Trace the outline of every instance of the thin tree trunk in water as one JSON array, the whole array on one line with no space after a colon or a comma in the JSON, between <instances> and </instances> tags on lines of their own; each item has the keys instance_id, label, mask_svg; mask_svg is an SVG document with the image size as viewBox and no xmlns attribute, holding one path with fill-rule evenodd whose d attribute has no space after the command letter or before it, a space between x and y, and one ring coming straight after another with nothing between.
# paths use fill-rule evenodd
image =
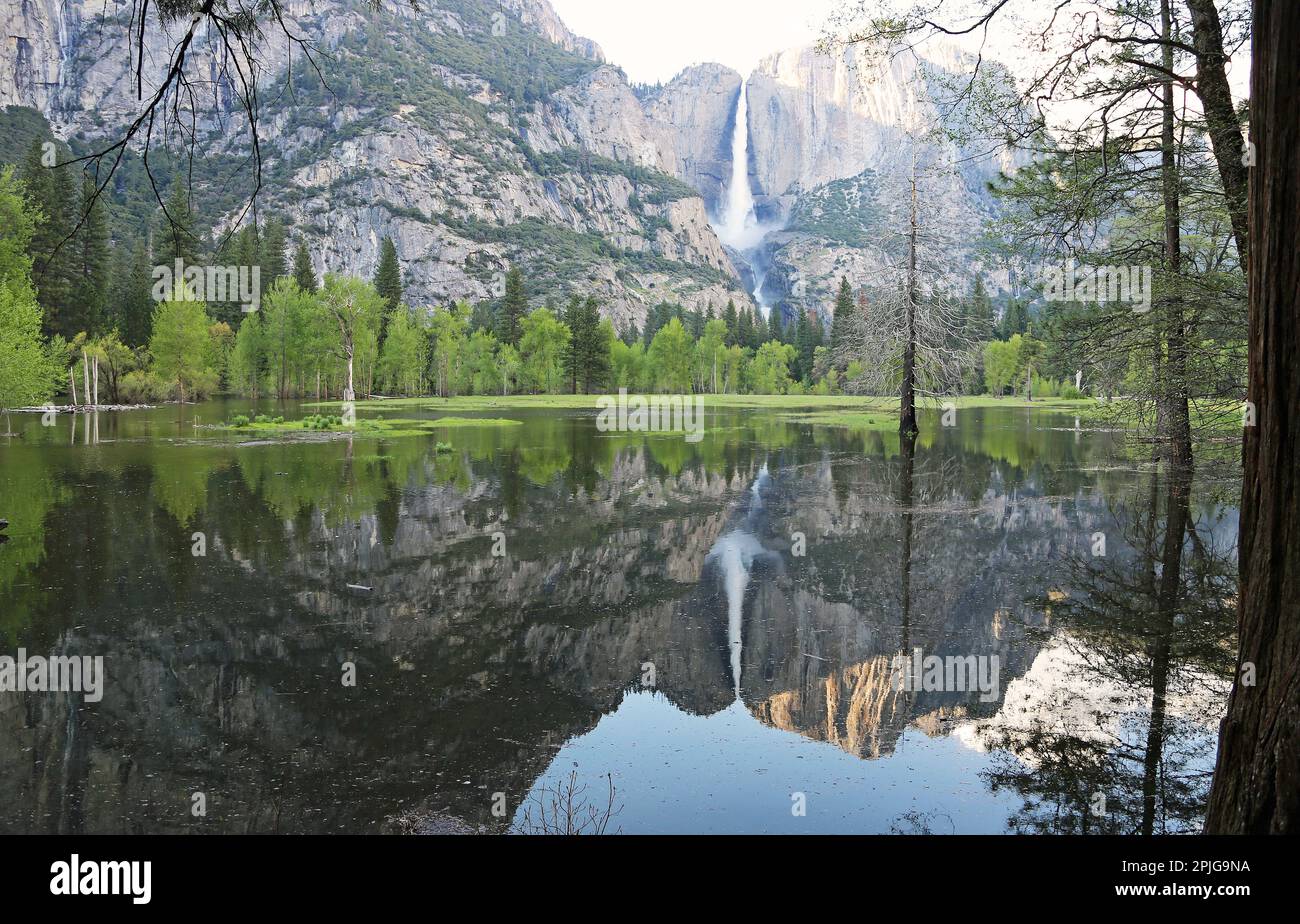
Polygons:
<instances>
[{"instance_id":1,"label":"thin tree trunk in water","mask_svg":"<svg viewBox=\"0 0 1300 924\"><path fill-rule=\"evenodd\" d=\"M1175 127L1173 80L1164 79L1162 91L1162 159L1165 253L1169 290L1166 295L1165 318L1165 358L1159 399L1166 405L1164 422L1168 432L1158 434L1169 443L1171 464L1180 467L1191 464L1191 445L1187 374L1187 338L1181 289L1181 210ZM1170 0L1161 0L1162 36L1167 42L1173 39ZM1167 43L1163 48L1163 67L1172 73L1174 67L1173 50Z\"/></svg>"},{"instance_id":2,"label":"thin tree trunk in water","mask_svg":"<svg viewBox=\"0 0 1300 924\"><path fill-rule=\"evenodd\" d=\"M1226 197L1228 210L1241 263L1245 266L1248 259L1248 190L1249 172L1243 160L1244 142L1226 73L1221 22L1214 0L1186 0L1193 28L1193 43L1197 53L1197 69L1196 88L1204 110L1208 129Z\"/></svg>"},{"instance_id":3,"label":"thin tree trunk in water","mask_svg":"<svg viewBox=\"0 0 1300 924\"><path fill-rule=\"evenodd\" d=\"M73 407L77 407L77 397L75 381L74 366L69 366L69 374L71 393L71 402Z\"/></svg>"},{"instance_id":4,"label":"thin tree trunk in water","mask_svg":"<svg viewBox=\"0 0 1300 924\"><path fill-rule=\"evenodd\" d=\"M1160 577L1156 594L1157 608L1154 625L1154 634L1149 644L1151 660L1151 698L1150 719L1144 756L1142 834L1154 835L1160 767L1166 735L1167 695L1173 640L1180 599L1183 547L1190 516L1189 506L1191 470L1185 467L1176 467L1169 471Z\"/></svg>"},{"instance_id":5,"label":"thin tree trunk in water","mask_svg":"<svg viewBox=\"0 0 1300 924\"><path fill-rule=\"evenodd\" d=\"M89 368L89 362L86 351L83 348L83 398L89 403L91 396Z\"/></svg>"},{"instance_id":6,"label":"thin tree trunk in water","mask_svg":"<svg viewBox=\"0 0 1300 924\"><path fill-rule=\"evenodd\" d=\"M903 469L900 484L899 506L902 512L901 588L902 600L902 652L905 657L910 656L911 574L913 533L914 479L914 463L916 439L916 432L903 432L901 436L900 444Z\"/></svg>"},{"instance_id":7,"label":"thin tree trunk in water","mask_svg":"<svg viewBox=\"0 0 1300 924\"><path fill-rule=\"evenodd\" d=\"M1206 833L1296 833L1300 828L1300 462L1300 371L1295 364L1300 352L1300 257L1295 246L1300 237L1300 92L1300 4L1290 0L1254 0L1252 34L1251 122L1257 157L1250 184L1249 343L1249 399L1255 410L1255 425L1245 427L1243 496L1241 505L1238 673L1221 729L1217 764L1207 811ZM1253 668L1254 685L1242 673Z\"/></svg>"},{"instance_id":8,"label":"thin tree trunk in water","mask_svg":"<svg viewBox=\"0 0 1300 924\"><path fill-rule=\"evenodd\" d=\"M911 212L909 238L909 263L906 298L907 326L907 337L904 349L900 417L900 434L918 433L919 429L916 418L915 399L916 304L917 294L917 245L918 225L916 180L914 155L911 182Z\"/></svg>"}]
</instances>

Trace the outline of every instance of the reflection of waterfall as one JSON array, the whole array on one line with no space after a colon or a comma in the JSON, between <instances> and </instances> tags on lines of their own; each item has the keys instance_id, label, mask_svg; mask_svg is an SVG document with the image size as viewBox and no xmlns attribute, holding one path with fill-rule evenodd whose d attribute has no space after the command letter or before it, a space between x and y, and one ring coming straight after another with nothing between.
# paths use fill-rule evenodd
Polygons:
<instances>
[{"instance_id":1,"label":"reflection of waterfall","mask_svg":"<svg viewBox=\"0 0 1300 924\"><path fill-rule=\"evenodd\" d=\"M775 227L760 222L756 214L754 198L749 176L749 131L747 85L747 80L741 86L736 105L732 141L732 169L720 220L715 229L721 241L738 252L751 271L754 283L753 296L760 306L766 309L761 292L766 273L766 265L761 256L761 246L766 234Z\"/></svg>"},{"instance_id":2,"label":"reflection of waterfall","mask_svg":"<svg viewBox=\"0 0 1300 924\"><path fill-rule=\"evenodd\" d=\"M742 621L744 599L754 561L765 553L765 549L750 529L762 507L761 491L771 476L764 464L751 489L751 501L742 525L720 537L709 552L708 559L715 561L721 572L728 606L728 643L735 696L739 700L741 687Z\"/></svg>"}]
</instances>

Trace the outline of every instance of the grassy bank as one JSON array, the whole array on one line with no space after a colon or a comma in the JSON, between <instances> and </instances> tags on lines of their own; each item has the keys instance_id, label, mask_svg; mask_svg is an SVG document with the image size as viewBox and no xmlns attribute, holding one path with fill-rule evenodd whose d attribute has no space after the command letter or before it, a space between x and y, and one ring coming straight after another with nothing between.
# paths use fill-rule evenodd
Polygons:
<instances>
[{"instance_id":1,"label":"grassy bank","mask_svg":"<svg viewBox=\"0 0 1300 924\"><path fill-rule=\"evenodd\" d=\"M480 396L389 398L356 401L357 409L373 410L402 408L452 412L500 409L555 409L596 410L599 395L517 395L513 396ZM720 395L701 394L705 407L827 411L837 409L886 413L899 411L899 399L886 397L790 395ZM1038 399L1028 403L1023 397L961 396L937 401L928 399L919 402L922 408L939 408L951 400L958 408L1019 407L1049 410L1074 410L1097 406L1095 399ZM306 406L326 408L341 408L341 402L322 402Z\"/></svg>"}]
</instances>

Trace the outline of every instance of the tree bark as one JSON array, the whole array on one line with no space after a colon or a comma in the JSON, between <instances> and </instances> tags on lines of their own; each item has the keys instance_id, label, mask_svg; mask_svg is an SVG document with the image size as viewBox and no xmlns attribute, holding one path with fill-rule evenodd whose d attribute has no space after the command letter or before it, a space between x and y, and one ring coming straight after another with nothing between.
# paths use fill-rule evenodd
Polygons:
<instances>
[{"instance_id":1,"label":"tree bark","mask_svg":"<svg viewBox=\"0 0 1300 924\"><path fill-rule=\"evenodd\" d=\"M1243 158L1245 144L1226 74L1222 27L1214 0L1185 0L1191 16L1197 63L1196 89L1205 113L1207 127L1221 177L1239 256L1242 266L1247 265L1249 245L1248 218L1248 196L1249 172Z\"/></svg>"},{"instance_id":2,"label":"tree bark","mask_svg":"<svg viewBox=\"0 0 1300 924\"><path fill-rule=\"evenodd\" d=\"M907 337L904 349L902 376L900 418L900 433L905 435L919 433L915 405L916 306L917 292L917 248L918 226L916 174L915 155L914 154L911 181L911 212L909 238L909 261L906 300L907 324Z\"/></svg>"},{"instance_id":3,"label":"tree bark","mask_svg":"<svg viewBox=\"0 0 1300 924\"><path fill-rule=\"evenodd\" d=\"M1164 79L1162 90L1162 193L1164 209L1164 234L1166 271L1168 282L1164 314L1164 354L1159 399L1165 406L1164 423L1168 431L1159 435L1168 442L1170 465L1179 468L1190 466L1192 461L1187 373L1188 341L1181 287L1181 198L1173 83L1171 79ZM1161 0L1162 37L1167 43L1173 39L1172 27L1171 0ZM1169 73L1174 69L1173 48L1165 43L1162 52L1162 64Z\"/></svg>"},{"instance_id":4,"label":"tree bark","mask_svg":"<svg viewBox=\"0 0 1300 924\"><path fill-rule=\"evenodd\" d=\"M1217 764L1207 811L1206 833L1295 833L1300 831L1300 476L1300 320L1296 314L1300 299L1300 158L1300 5L1292 0L1254 0L1252 32L1251 124L1257 159L1250 178L1249 347L1249 399L1255 407L1255 426L1246 428L1243 451L1245 472L1241 509L1238 673L1221 728ZM1243 671L1254 669L1254 686L1243 682Z\"/></svg>"}]
</instances>

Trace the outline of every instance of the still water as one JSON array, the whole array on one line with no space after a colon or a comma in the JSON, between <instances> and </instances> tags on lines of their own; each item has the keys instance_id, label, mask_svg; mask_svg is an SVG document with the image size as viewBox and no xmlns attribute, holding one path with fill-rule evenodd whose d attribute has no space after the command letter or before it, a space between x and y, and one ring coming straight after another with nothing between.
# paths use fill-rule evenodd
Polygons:
<instances>
[{"instance_id":1,"label":"still water","mask_svg":"<svg viewBox=\"0 0 1300 924\"><path fill-rule=\"evenodd\" d=\"M1172 483L1139 445L1060 413L1006 408L962 410L953 429L926 415L914 449L884 426L825 426L777 411L708 411L706 437L598 433L594 411L491 411L523 425L447 429L426 437L273 443L202 428L251 407L245 401L57 419L14 414L11 437L0 438L0 517L12 521L0 550L0 652L103 656L108 679L99 703L64 693L0 692L0 832L381 832L459 828L540 833L554 828L557 796L578 806L559 820L611 832L1161 833L1198 829L1233 662L1237 516L1232 483ZM995 691L899 689L894 658L920 649L924 655L998 659ZM260 407L294 419L298 407Z\"/></svg>"}]
</instances>

